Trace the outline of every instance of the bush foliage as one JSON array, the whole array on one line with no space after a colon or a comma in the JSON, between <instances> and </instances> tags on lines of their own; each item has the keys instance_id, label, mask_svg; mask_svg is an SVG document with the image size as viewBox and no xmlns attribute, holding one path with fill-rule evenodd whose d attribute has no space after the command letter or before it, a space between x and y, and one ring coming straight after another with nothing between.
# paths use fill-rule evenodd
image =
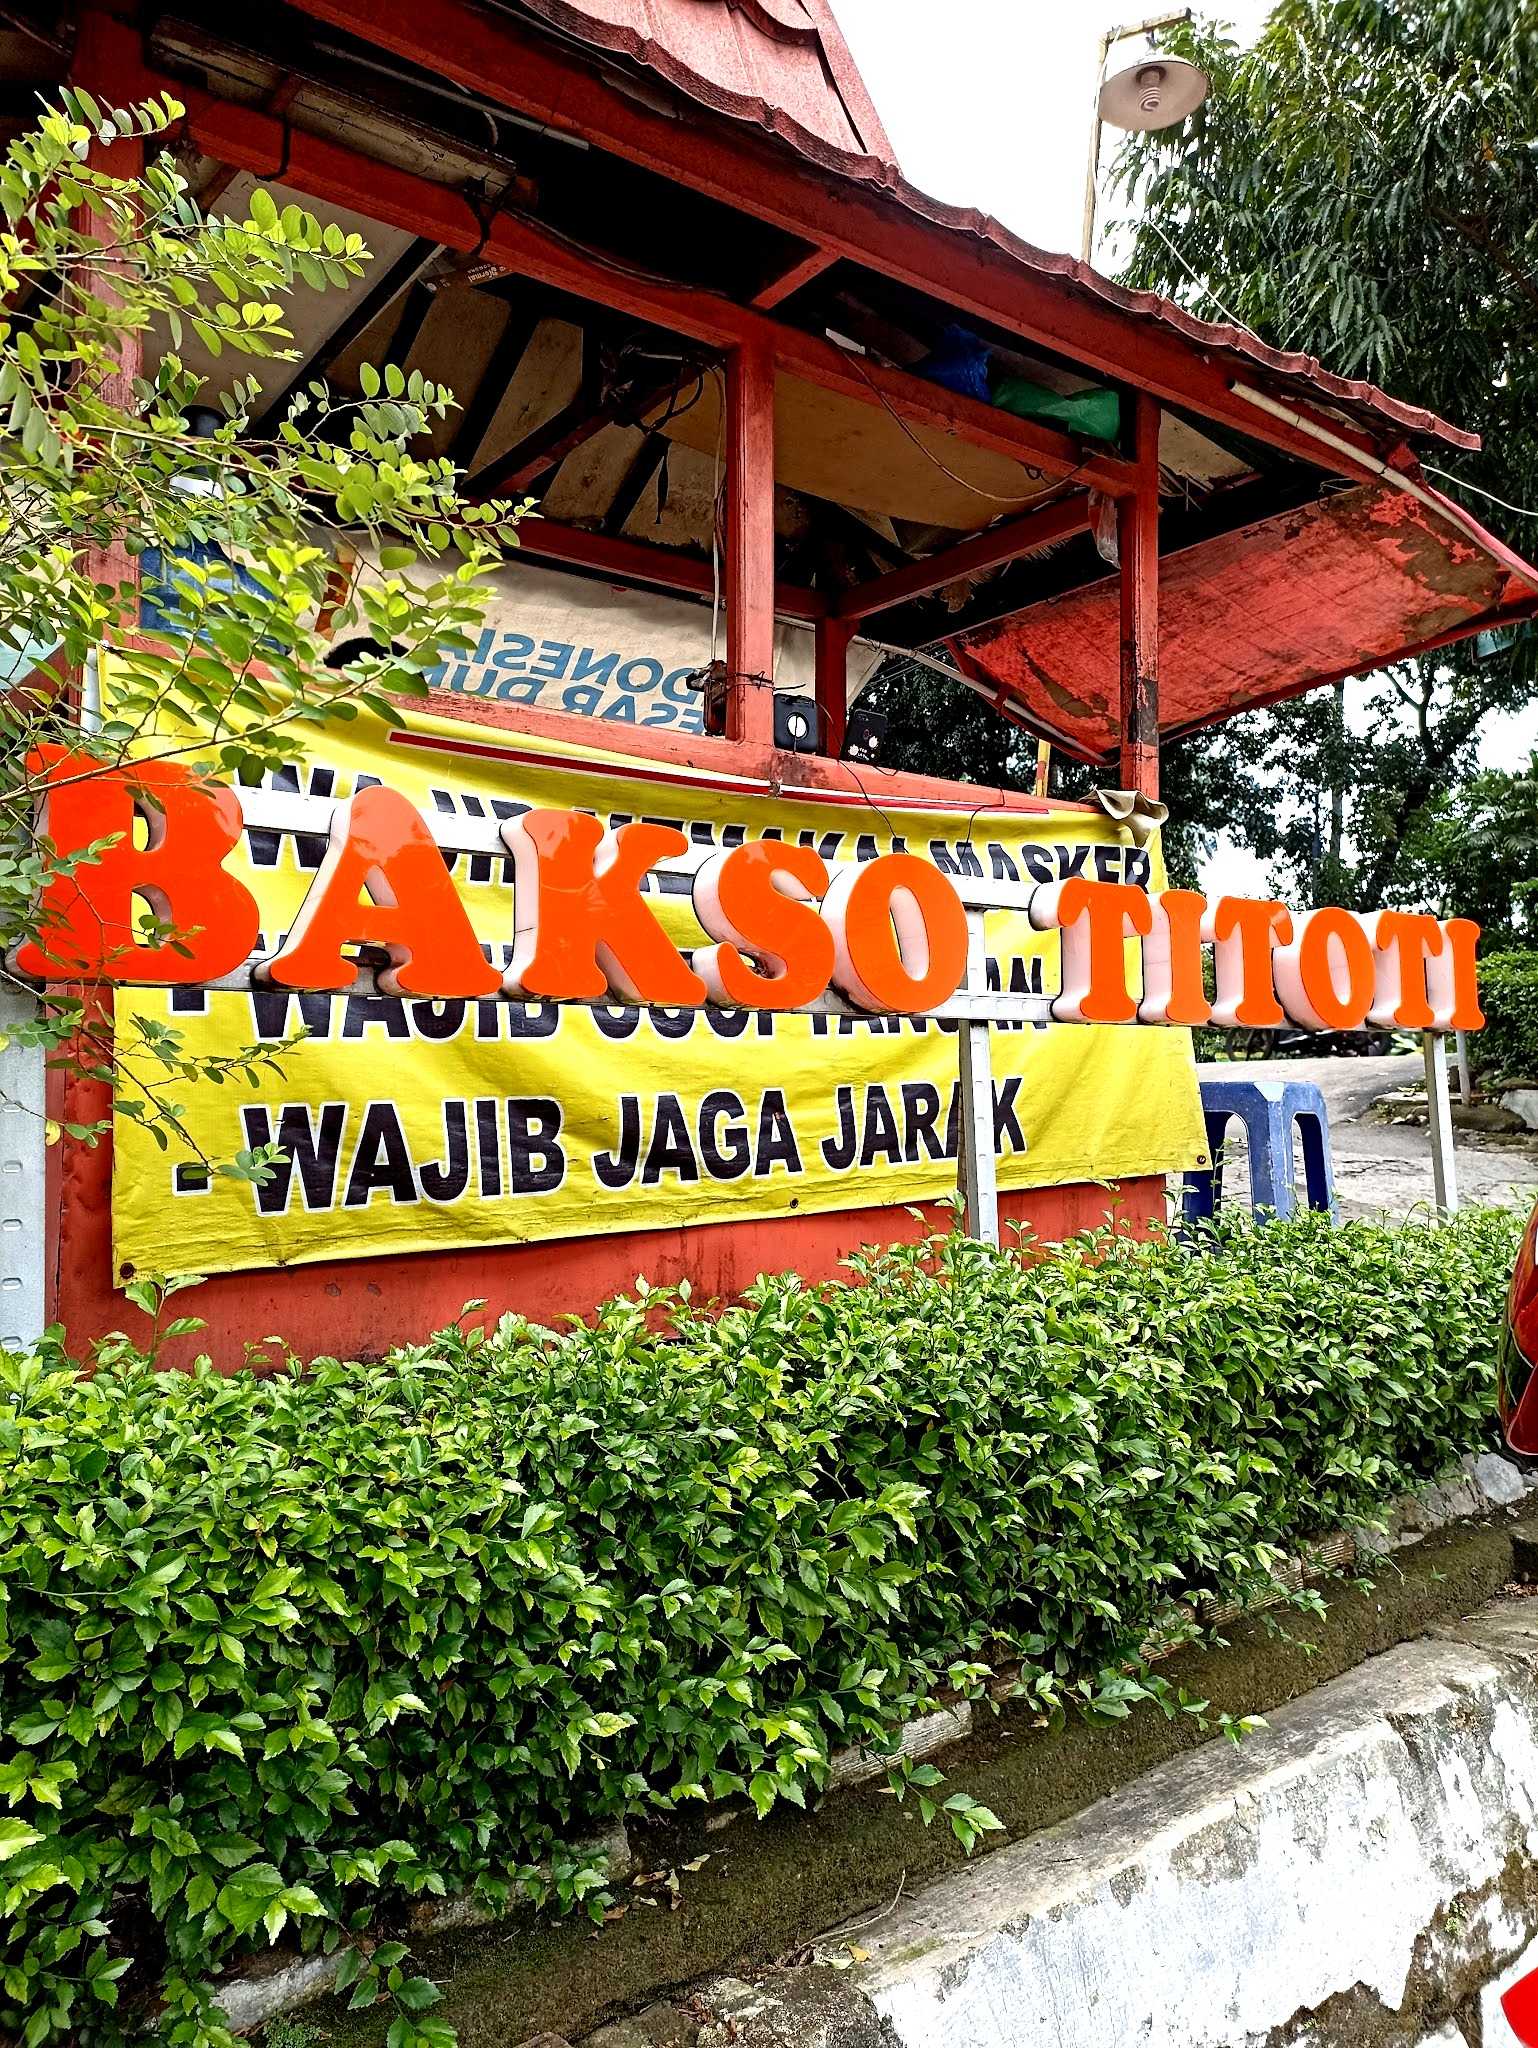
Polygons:
<instances>
[{"instance_id":1,"label":"bush foliage","mask_svg":"<svg viewBox=\"0 0 1538 2048\"><path fill-rule=\"evenodd\" d=\"M1515 950L1495 953L1482 958L1479 965L1480 1002L1487 1020L1483 1030L1469 1038L1471 1053L1482 1072L1498 1073L1515 1079L1538 1080L1538 950Z\"/></svg>"},{"instance_id":2,"label":"bush foliage","mask_svg":"<svg viewBox=\"0 0 1538 2048\"><path fill-rule=\"evenodd\" d=\"M216 2038L203 1979L271 1938L333 1944L347 1928L400 1926L408 1900L461 1892L572 1903L600 1881L566 1846L610 1819L696 1800L807 1801L844 1744L880 1744L942 1690L976 1694L987 1670L1019 1664L1018 1691L1045 1712L1120 1717L1150 1692L1178 1711L1141 1649L1179 1601L1250 1593L1298 1537L1353 1521L1489 1436L1494 1347L1515 1223L1475 1212L1445 1227L1226 1226L1208 1249L1093 1233L1034 1263L953 1238L862 1255L854 1285L815 1288L771 1277L724 1313L645 1288L559 1335L507 1316L492 1330L456 1327L370 1366L323 1360L264 1379L155 1371L119 1339L83 1379L60 1357L0 1358L0 1877L0 2029L25 2041ZM434 2036L431 1990L392 1945L379 1953L400 2009L393 2048Z\"/></svg>"}]
</instances>

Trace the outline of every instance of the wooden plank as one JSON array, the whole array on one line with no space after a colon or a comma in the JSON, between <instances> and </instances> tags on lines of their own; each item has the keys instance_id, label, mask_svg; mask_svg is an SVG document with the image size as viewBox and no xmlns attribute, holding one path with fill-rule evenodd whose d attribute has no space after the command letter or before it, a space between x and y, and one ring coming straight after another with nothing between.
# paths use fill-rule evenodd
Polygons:
<instances>
[{"instance_id":1,"label":"wooden plank","mask_svg":"<svg viewBox=\"0 0 1538 2048\"><path fill-rule=\"evenodd\" d=\"M763 285L754 293L751 303L757 309L767 311L780 304L828 269L838 260L836 252L815 247Z\"/></svg>"},{"instance_id":2,"label":"wooden plank","mask_svg":"<svg viewBox=\"0 0 1538 2048\"><path fill-rule=\"evenodd\" d=\"M430 238L417 236L390 267L365 291L309 360L296 368L294 374L268 402L251 427L252 438L271 438L296 392L311 380L323 378L340 358L401 294L417 286L422 273L440 252L440 245ZM431 293L424 295L409 338L414 339L431 305Z\"/></svg>"},{"instance_id":3,"label":"wooden plank","mask_svg":"<svg viewBox=\"0 0 1538 2048\"><path fill-rule=\"evenodd\" d=\"M606 534L619 535L663 466L671 445L663 434L648 431L629 465L603 517L602 526Z\"/></svg>"},{"instance_id":4,"label":"wooden plank","mask_svg":"<svg viewBox=\"0 0 1538 2048\"><path fill-rule=\"evenodd\" d=\"M538 296L528 296L523 303L509 303L505 324L473 393L464 404L447 454L464 468L470 466L475 457L515 376L545 312Z\"/></svg>"}]
</instances>

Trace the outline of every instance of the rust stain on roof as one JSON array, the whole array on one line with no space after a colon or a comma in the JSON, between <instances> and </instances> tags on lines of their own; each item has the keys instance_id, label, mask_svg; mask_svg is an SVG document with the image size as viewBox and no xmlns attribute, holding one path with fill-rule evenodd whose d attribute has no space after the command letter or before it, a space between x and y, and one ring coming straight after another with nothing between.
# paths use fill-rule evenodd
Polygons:
<instances>
[{"instance_id":1,"label":"rust stain on roof","mask_svg":"<svg viewBox=\"0 0 1538 2048\"><path fill-rule=\"evenodd\" d=\"M1451 507L1446 517L1391 486L1352 489L1163 557L1160 578L1160 717L1163 730L1188 728L1291 693L1344 672L1367 674L1443 634L1476 630L1485 618L1538 610L1538 575ZM955 644L969 673L998 687L1087 758L1104 759L1118 744L1119 588L1109 577L961 637Z\"/></svg>"}]
</instances>

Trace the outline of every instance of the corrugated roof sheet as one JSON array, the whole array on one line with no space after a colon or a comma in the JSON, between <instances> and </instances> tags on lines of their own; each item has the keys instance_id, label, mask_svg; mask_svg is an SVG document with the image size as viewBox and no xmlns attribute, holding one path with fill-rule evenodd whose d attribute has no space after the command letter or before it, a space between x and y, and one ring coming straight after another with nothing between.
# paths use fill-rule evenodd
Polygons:
<instances>
[{"instance_id":1,"label":"corrugated roof sheet","mask_svg":"<svg viewBox=\"0 0 1538 2048\"><path fill-rule=\"evenodd\" d=\"M1076 258L1036 248L983 212L934 200L904 178L827 0L520 0L526 10L575 38L642 64L703 105L768 132L828 174L879 188L918 217L946 231L985 240L1024 268L1046 275L1121 311L1158 321L1194 344L1267 372L1311 385L1315 397L1398 428L1472 451L1480 439L1423 408L1393 398L1368 381L1337 376L1311 355L1271 347L1241 327L1206 322L1159 294L1124 289Z\"/></svg>"}]
</instances>

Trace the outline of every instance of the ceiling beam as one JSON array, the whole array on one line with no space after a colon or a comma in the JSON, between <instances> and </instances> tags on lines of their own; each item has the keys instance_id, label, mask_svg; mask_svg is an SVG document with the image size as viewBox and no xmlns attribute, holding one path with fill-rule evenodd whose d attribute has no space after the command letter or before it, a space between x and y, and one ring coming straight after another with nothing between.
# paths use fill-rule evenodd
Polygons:
<instances>
[{"instance_id":1,"label":"ceiling beam","mask_svg":"<svg viewBox=\"0 0 1538 2048\"><path fill-rule=\"evenodd\" d=\"M102 32L114 35L114 79L125 102L170 91L186 108L185 129L203 153L332 203L562 289L717 349L766 346L781 372L890 411L901 420L995 452L1051 475L1077 474L1084 482L1118 497L1133 487L1133 467L1112 454L1087 450L1070 437L865 358L712 293L622 270L519 214L496 209L484 220L461 193L289 125L263 110L223 100L146 66L136 32L110 20ZM1310 458L1319 466L1320 450L1309 441Z\"/></svg>"},{"instance_id":2,"label":"ceiling beam","mask_svg":"<svg viewBox=\"0 0 1538 2048\"><path fill-rule=\"evenodd\" d=\"M515 494L538 476L556 468L596 430L594 422L599 406L598 337L588 328L582 331L578 388L572 398L521 437L515 444L466 479L467 495L473 498Z\"/></svg>"},{"instance_id":3,"label":"ceiling beam","mask_svg":"<svg viewBox=\"0 0 1538 2048\"><path fill-rule=\"evenodd\" d=\"M440 244L428 237L416 237L359 298L306 363L298 366L281 390L267 403L249 431L254 438L270 438L295 392L312 380L324 378L340 358L400 295L416 284L427 267L440 252Z\"/></svg>"},{"instance_id":4,"label":"ceiling beam","mask_svg":"<svg viewBox=\"0 0 1538 2048\"><path fill-rule=\"evenodd\" d=\"M834 265L839 259L836 252L819 247L811 250L763 285L753 295L751 303L756 309L767 311L777 306Z\"/></svg>"},{"instance_id":5,"label":"ceiling beam","mask_svg":"<svg viewBox=\"0 0 1538 2048\"><path fill-rule=\"evenodd\" d=\"M986 320L1096 372L1229 425L1324 469L1356 474L1345 454L1334 459L1302 433L1248 405L1229 388L1245 359L1133 308L1109 304L1082 263L1044 256L1028 266L981 233L960 233L931 220L870 178L832 176L740 123L694 121L682 148L677 117L604 78L597 52L586 65L570 49L505 13L472 6L465 0L292 0L297 9L467 90L590 143L862 267L895 279L963 314ZM1376 452L1373 434L1355 426L1344 433L1363 452Z\"/></svg>"},{"instance_id":6,"label":"ceiling beam","mask_svg":"<svg viewBox=\"0 0 1538 2048\"><path fill-rule=\"evenodd\" d=\"M842 593L832 608L837 616L858 620L931 593L958 580L1001 567L1019 557L1088 529L1090 518L1087 494L1079 493L999 524L941 551Z\"/></svg>"},{"instance_id":7,"label":"ceiling beam","mask_svg":"<svg viewBox=\"0 0 1538 2048\"><path fill-rule=\"evenodd\" d=\"M628 467L603 518L602 524L605 534L619 535L654 479L662 469L672 445L663 434L648 431Z\"/></svg>"},{"instance_id":8,"label":"ceiling beam","mask_svg":"<svg viewBox=\"0 0 1538 2048\"><path fill-rule=\"evenodd\" d=\"M700 598L711 598L716 585L711 563L664 547L566 525L535 515L520 521L517 531L517 553L594 571L626 584L640 583ZM773 604L778 615L810 621L826 614L828 607L821 595L808 589L776 583Z\"/></svg>"},{"instance_id":9,"label":"ceiling beam","mask_svg":"<svg viewBox=\"0 0 1538 2048\"><path fill-rule=\"evenodd\" d=\"M472 463L513 381L545 312L536 295L532 300L508 305L508 318L493 347L485 370L464 405L447 454L463 468Z\"/></svg>"}]
</instances>

